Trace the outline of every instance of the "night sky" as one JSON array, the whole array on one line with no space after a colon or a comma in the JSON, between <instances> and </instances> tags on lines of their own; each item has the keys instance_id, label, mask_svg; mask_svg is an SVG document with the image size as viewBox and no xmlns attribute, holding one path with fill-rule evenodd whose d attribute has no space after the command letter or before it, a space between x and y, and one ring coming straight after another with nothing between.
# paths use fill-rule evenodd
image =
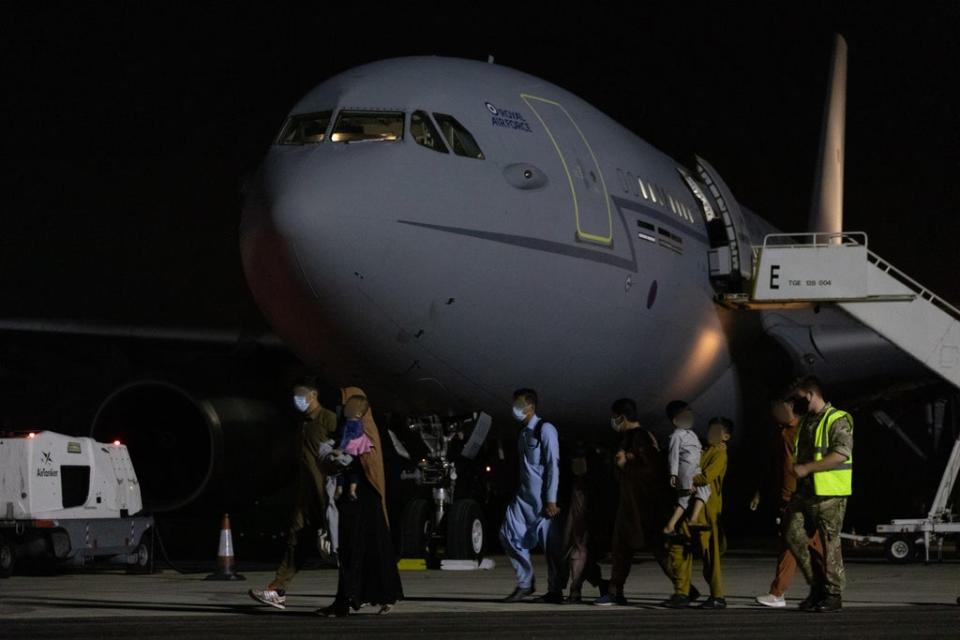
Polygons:
<instances>
[{"instance_id":1,"label":"night sky","mask_svg":"<svg viewBox=\"0 0 960 640\"><path fill-rule=\"evenodd\" d=\"M849 40L846 229L868 231L875 250L955 303L960 303L960 284L954 264L960 221L960 8L958 2L844 3L672 3L669 10L632 2L629 9L586 3L579 9L527 8L516 2L475 3L467 13L453 12L454 4L396 3L343 13L333 1L312 4L131 2L54 4L29 2L0 8L0 118L3 134L1 296L4 317L68 318L102 322L207 327L262 326L244 283L236 244L242 176L253 169L292 105L310 88L339 71L386 57L428 54L487 59L537 75L573 91L687 166L698 152L716 166L739 200L784 229L800 231L806 226L832 34L840 30Z\"/></svg>"}]
</instances>

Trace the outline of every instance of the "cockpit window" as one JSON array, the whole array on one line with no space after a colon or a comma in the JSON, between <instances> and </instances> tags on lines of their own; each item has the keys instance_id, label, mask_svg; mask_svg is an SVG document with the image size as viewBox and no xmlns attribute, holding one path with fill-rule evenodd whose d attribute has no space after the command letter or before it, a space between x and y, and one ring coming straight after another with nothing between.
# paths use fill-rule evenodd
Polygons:
<instances>
[{"instance_id":1,"label":"cockpit window","mask_svg":"<svg viewBox=\"0 0 960 640\"><path fill-rule=\"evenodd\" d=\"M434 113L434 118L440 127L444 137L449 145L457 155L479 159L484 159L483 153L473 137L454 117L444 114Z\"/></svg>"},{"instance_id":2,"label":"cockpit window","mask_svg":"<svg viewBox=\"0 0 960 640\"><path fill-rule=\"evenodd\" d=\"M422 111L415 111L411 117L411 135L418 144L438 152L449 153L441 138L426 112Z\"/></svg>"},{"instance_id":3,"label":"cockpit window","mask_svg":"<svg viewBox=\"0 0 960 640\"><path fill-rule=\"evenodd\" d=\"M289 117L277 139L277 144L286 145L315 144L324 141L327 128L332 116L332 111L293 115Z\"/></svg>"},{"instance_id":4,"label":"cockpit window","mask_svg":"<svg viewBox=\"0 0 960 640\"><path fill-rule=\"evenodd\" d=\"M365 142L390 142L402 139L404 130L404 112L341 111L334 127L330 140L335 143L342 142L348 143Z\"/></svg>"}]
</instances>

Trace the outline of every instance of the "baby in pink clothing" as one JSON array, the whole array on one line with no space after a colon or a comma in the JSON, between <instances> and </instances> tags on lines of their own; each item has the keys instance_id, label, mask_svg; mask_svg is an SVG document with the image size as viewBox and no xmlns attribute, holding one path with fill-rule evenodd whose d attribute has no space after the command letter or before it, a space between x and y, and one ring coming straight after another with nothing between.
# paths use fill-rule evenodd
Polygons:
<instances>
[{"instance_id":1,"label":"baby in pink clothing","mask_svg":"<svg viewBox=\"0 0 960 640\"><path fill-rule=\"evenodd\" d=\"M368 453L373 447L372 443L363 430L363 417L369 410L369 404L366 397L359 395L349 397L344 406L344 414L346 421L343 426L338 449L356 458ZM344 483L348 485L348 495L350 500L356 500L358 476L357 472L348 468L338 479L337 497L341 496Z\"/></svg>"}]
</instances>

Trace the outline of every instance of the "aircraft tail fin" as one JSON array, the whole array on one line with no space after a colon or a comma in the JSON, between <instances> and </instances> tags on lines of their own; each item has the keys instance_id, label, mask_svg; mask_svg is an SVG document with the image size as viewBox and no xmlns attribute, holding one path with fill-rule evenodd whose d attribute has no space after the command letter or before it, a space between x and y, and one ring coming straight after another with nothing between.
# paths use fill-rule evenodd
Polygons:
<instances>
[{"instance_id":1,"label":"aircraft tail fin","mask_svg":"<svg viewBox=\"0 0 960 640\"><path fill-rule=\"evenodd\" d=\"M847 47L845 39L841 35L835 34L830 76L825 102L820 145L811 205L809 228L811 232L838 233L843 232L843 184L845 145L845 124L847 69Z\"/></svg>"}]
</instances>

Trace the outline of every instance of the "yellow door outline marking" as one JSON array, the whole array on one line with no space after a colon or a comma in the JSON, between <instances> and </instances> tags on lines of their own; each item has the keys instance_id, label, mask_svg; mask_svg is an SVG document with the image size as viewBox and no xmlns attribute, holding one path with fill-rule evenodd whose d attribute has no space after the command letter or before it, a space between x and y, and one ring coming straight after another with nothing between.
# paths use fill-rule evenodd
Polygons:
<instances>
[{"instance_id":1,"label":"yellow door outline marking","mask_svg":"<svg viewBox=\"0 0 960 640\"><path fill-rule=\"evenodd\" d=\"M603 175L598 161L589 142L575 121L561 104L554 101L529 94L521 93L521 97L532 110L546 131L561 160L562 165L567 177L573 200L578 240L584 240L599 243L608 246L612 245L612 213L609 196ZM564 155L549 127L531 102L531 100L536 100L559 108L573 125L589 152L599 177L608 216L608 235L604 236L588 233L582 229L580 221L580 212L574 182Z\"/></svg>"}]
</instances>

